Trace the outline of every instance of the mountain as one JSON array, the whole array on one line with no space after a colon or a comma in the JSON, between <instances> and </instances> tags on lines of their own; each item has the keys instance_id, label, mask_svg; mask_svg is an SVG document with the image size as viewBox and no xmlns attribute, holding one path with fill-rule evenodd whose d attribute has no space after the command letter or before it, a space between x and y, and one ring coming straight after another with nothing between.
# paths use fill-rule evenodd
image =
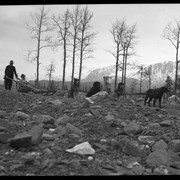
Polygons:
<instances>
[{"instance_id":1,"label":"mountain","mask_svg":"<svg viewBox=\"0 0 180 180\"><path fill-rule=\"evenodd\" d=\"M144 66L145 69L147 69L151 67L151 83L152 87L156 86L157 87L164 85L166 79L168 74L174 81L175 73L175 62L169 61L165 61L163 62L162 62L154 64L148 66ZM95 69L90 72L82 81L83 82L103 81L103 76L112 76L112 83L115 75L115 66L113 65L110 66L96 69ZM140 73L136 73L140 70L139 69L138 67L132 67L131 69L127 70L127 86L129 86L133 81L137 80L137 81L139 85L140 77ZM144 79L143 81L143 85L142 89L147 89L148 85L148 81ZM122 81L121 80L121 73L119 70L118 75L118 82Z\"/></svg>"}]
</instances>

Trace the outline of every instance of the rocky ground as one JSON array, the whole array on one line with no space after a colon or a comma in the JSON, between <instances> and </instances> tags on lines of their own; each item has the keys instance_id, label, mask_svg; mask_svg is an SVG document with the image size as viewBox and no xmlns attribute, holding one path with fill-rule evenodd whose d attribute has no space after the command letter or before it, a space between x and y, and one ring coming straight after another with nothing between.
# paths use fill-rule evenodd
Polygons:
<instances>
[{"instance_id":1,"label":"rocky ground","mask_svg":"<svg viewBox=\"0 0 180 180\"><path fill-rule=\"evenodd\" d=\"M171 175L180 175L180 118L177 107L173 108L163 103L163 109L145 106L144 108L142 99L136 98L122 98L117 99L109 97L100 97L94 100L94 104L89 103L83 98L76 100L60 96L56 94L52 96L45 96L38 94L31 93L25 94L14 91L10 91L0 90L0 175L11 176L54 176L63 175L67 176L72 175Z\"/></svg>"}]
</instances>

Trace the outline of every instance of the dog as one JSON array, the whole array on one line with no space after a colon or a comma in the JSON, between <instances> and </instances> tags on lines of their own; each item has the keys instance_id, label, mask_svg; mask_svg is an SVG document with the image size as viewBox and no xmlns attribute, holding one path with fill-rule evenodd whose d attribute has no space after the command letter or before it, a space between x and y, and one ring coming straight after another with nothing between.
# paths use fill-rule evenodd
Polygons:
<instances>
[{"instance_id":1,"label":"dog","mask_svg":"<svg viewBox=\"0 0 180 180\"><path fill-rule=\"evenodd\" d=\"M162 87L160 88L152 89L148 89L148 92L147 90L144 102L144 107L146 104L146 102L149 97L148 105L150 106L150 103L152 99L154 99L153 104L154 108L155 107L156 99L159 99L159 106L161 109L161 101L163 94L169 92L168 88L166 87Z\"/></svg>"},{"instance_id":2,"label":"dog","mask_svg":"<svg viewBox=\"0 0 180 180\"><path fill-rule=\"evenodd\" d=\"M72 86L70 91L68 97L71 98L77 99L78 97L79 91L79 87L80 83L79 79L75 78L74 77L73 86Z\"/></svg>"},{"instance_id":3,"label":"dog","mask_svg":"<svg viewBox=\"0 0 180 180\"><path fill-rule=\"evenodd\" d=\"M95 81L93 84L92 88L90 89L86 95L86 97L90 97L95 94L99 92L101 89L101 85L99 81Z\"/></svg>"}]
</instances>

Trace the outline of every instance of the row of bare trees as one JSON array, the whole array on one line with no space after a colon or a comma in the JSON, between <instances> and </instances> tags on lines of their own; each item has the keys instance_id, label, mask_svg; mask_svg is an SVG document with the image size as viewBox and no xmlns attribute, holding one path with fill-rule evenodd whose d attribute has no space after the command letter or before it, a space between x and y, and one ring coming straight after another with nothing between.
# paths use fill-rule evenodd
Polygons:
<instances>
[{"instance_id":1,"label":"row of bare trees","mask_svg":"<svg viewBox=\"0 0 180 180\"><path fill-rule=\"evenodd\" d=\"M93 14L88 8L88 6L82 8L79 6L77 6L71 11L68 9L62 14L50 16L49 14L49 10L45 10L45 6L42 6L37 13L31 14L32 23L27 23L27 28L31 34L31 38L36 40L37 44L36 48L29 50L28 55L28 60L36 62L36 79L35 84L38 85L39 81L39 68L41 63L40 58L40 53L43 48L50 47L54 50L60 46L63 50L63 70L62 85L62 89L64 89L65 85L66 65L68 60L72 58L72 66L71 85L72 87L74 76L76 59L78 58L79 62L79 79L81 83L82 72L83 68L83 61L88 58L92 58L93 46L93 40L97 33L93 31L91 24L91 19L92 21ZM52 39L54 38L51 34L56 32L55 40ZM52 69L52 62L49 67ZM50 77L52 75L52 71L49 74Z\"/></svg>"},{"instance_id":2,"label":"row of bare trees","mask_svg":"<svg viewBox=\"0 0 180 180\"><path fill-rule=\"evenodd\" d=\"M92 58L93 46L93 42L97 32L93 31L93 27L91 25L93 14L88 8L88 6L82 8L78 5L72 10L68 9L64 12L62 14L50 16L49 14L50 10L45 10L45 6L40 7L39 12L30 15L32 22L30 23L26 23L27 28L31 34L31 38L36 41L36 47L28 51L28 60L36 62L36 79L35 84L38 85L39 81L39 72L41 63L40 58L41 51L45 48L50 48L54 49L60 47L63 53L63 68L62 87L63 90L65 86L66 72L66 65L68 60L72 60L72 64L71 85L73 84L74 75L75 71L75 65L78 59L79 67L79 79L81 83L82 72L83 68L83 62L85 59ZM119 69L122 73L121 77L121 81L124 82L126 88L126 76L127 66L130 65L129 57L135 54L134 50L137 38L136 34L137 28L137 24L128 25L126 20L124 18L120 20L117 19L112 25L110 32L113 38L114 50L109 51L115 59L115 84L114 88L117 88L118 74ZM180 61L178 59L180 39L180 22L175 20L176 24L174 27L170 22L165 28L163 34L163 38L169 40L176 50L176 61L175 84L175 93L177 88L178 72L178 65ZM52 72L55 70L51 62L48 70L50 80L52 77ZM150 82L150 74L146 74L149 78L149 84ZM56 34L56 37L55 37L51 34Z\"/></svg>"}]
</instances>

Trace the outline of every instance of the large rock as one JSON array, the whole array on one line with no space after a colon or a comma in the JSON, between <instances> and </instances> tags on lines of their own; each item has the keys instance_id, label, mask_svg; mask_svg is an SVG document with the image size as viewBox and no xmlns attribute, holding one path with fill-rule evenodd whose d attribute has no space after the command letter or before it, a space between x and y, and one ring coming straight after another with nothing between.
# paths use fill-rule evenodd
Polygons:
<instances>
[{"instance_id":1,"label":"large rock","mask_svg":"<svg viewBox=\"0 0 180 180\"><path fill-rule=\"evenodd\" d=\"M136 124L138 123L131 122L130 123L126 125L123 129L123 131L127 134L131 134L129 133L136 134L139 132L140 132L141 128L140 125Z\"/></svg>"},{"instance_id":2,"label":"large rock","mask_svg":"<svg viewBox=\"0 0 180 180\"><path fill-rule=\"evenodd\" d=\"M32 137L31 141L32 145L36 145L40 143L41 142L41 138L43 133L43 129L39 126L35 126L28 132Z\"/></svg>"},{"instance_id":3,"label":"large rock","mask_svg":"<svg viewBox=\"0 0 180 180\"><path fill-rule=\"evenodd\" d=\"M17 111L14 115L14 117L18 120L23 120L30 119L30 115L27 114L23 112L19 111Z\"/></svg>"},{"instance_id":4,"label":"large rock","mask_svg":"<svg viewBox=\"0 0 180 180\"><path fill-rule=\"evenodd\" d=\"M66 130L70 132L72 132L76 134L82 135L83 131L73 125L69 123L66 125Z\"/></svg>"},{"instance_id":5,"label":"large rock","mask_svg":"<svg viewBox=\"0 0 180 180\"><path fill-rule=\"evenodd\" d=\"M139 147L141 146L139 146L134 143L130 141L125 140L121 140L118 142L122 152L124 152L126 154L130 155L134 157L146 158L147 156L147 155L146 151L141 148Z\"/></svg>"},{"instance_id":6,"label":"large rock","mask_svg":"<svg viewBox=\"0 0 180 180\"><path fill-rule=\"evenodd\" d=\"M172 121L170 120L165 120L159 123L161 126L167 126L167 127L172 125Z\"/></svg>"},{"instance_id":7,"label":"large rock","mask_svg":"<svg viewBox=\"0 0 180 180\"><path fill-rule=\"evenodd\" d=\"M110 114L109 113L106 117L105 115L105 120L108 121L114 120L115 119L114 115Z\"/></svg>"},{"instance_id":8,"label":"large rock","mask_svg":"<svg viewBox=\"0 0 180 180\"><path fill-rule=\"evenodd\" d=\"M63 135L66 134L67 130L64 128L60 126L59 126L55 129L55 133L56 132L58 137Z\"/></svg>"},{"instance_id":9,"label":"large rock","mask_svg":"<svg viewBox=\"0 0 180 180\"><path fill-rule=\"evenodd\" d=\"M168 145L167 144L164 140L161 140L157 142L152 146L152 151L160 150L163 149L167 149Z\"/></svg>"},{"instance_id":10,"label":"large rock","mask_svg":"<svg viewBox=\"0 0 180 180\"><path fill-rule=\"evenodd\" d=\"M72 118L66 115L65 115L61 117L60 117L56 120L57 124L67 124L68 122L68 121Z\"/></svg>"},{"instance_id":11,"label":"large rock","mask_svg":"<svg viewBox=\"0 0 180 180\"><path fill-rule=\"evenodd\" d=\"M54 118L48 115L41 115L40 117L42 118L42 122L45 124L54 124L55 121Z\"/></svg>"},{"instance_id":12,"label":"large rock","mask_svg":"<svg viewBox=\"0 0 180 180\"><path fill-rule=\"evenodd\" d=\"M8 141L8 139L13 138L15 136L14 133L10 133L6 132L8 133L3 132L1 133L0 134L0 142L3 143L7 143Z\"/></svg>"},{"instance_id":13,"label":"large rock","mask_svg":"<svg viewBox=\"0 0 180 180\"><path fill-rule=\"evenodd\" d=\"M170 162L170 158L167 151L164 149L160 149L162 150L157 150L149 154L149 155L146 160L146 164L147 163L151 166L156 166L165 165L169 165Z\"/></svg>"},{"instance_id":14,"label":"large rock","mask_svg":"<svg viewBox=\"0 0 180 180\"><path fill-rule=\"evenodd\" d=\"M58 99L54 100L49 100L48 103L50 104L54 104L52 105L58 106L62 105L62 102Z\"/></svg>"},{"instance_id":15,"label":"large rock","mask_svg":"<svg viewBox=\"0 0 180 180\"><path fill-rule=\"evenodd\" d=\"M18 134L13 138L8 139L8 141L10 144L10 146L15 147L13 148L30 147L32 145L31 142L31 140L32 136L26 132L24 132L19 134Z\"/></svg>"},{"instance_id":16,"label":"large rock","mask_svg":"<svg viewBox=\"0 0 180 180\"><path fill-rule=\"evenodd\" d=\"M175 140L171 140L168 144L169 149L173 150L175 152L180 152L180 139L173 139Z\"/></svg>"}]
</instances>

